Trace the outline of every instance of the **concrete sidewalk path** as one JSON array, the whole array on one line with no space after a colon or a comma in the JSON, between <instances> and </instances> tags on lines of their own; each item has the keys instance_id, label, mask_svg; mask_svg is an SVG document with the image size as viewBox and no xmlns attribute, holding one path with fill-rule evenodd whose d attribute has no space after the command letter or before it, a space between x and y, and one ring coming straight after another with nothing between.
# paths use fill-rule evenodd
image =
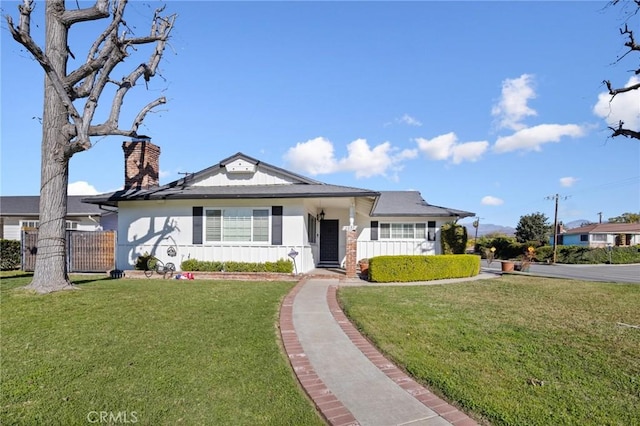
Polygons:
<instances>
[{"instance_id":1,"label":"concrete sidewalk path","mask_svg":"<svg viewBox=\"0 0 640 426\"><path fill-rule=\"evenodd\" d=\"M477 424L471 418L432 393L409 377L378 352L353 326L347 319L337 303L336 292L339 279L309 278L297 285L285 299L281 308L280 327L285 349L299 381L325 419L332 425L412 425L427 425L432 426L445 425L468 426Z\"/></svg>"}]
</instances>

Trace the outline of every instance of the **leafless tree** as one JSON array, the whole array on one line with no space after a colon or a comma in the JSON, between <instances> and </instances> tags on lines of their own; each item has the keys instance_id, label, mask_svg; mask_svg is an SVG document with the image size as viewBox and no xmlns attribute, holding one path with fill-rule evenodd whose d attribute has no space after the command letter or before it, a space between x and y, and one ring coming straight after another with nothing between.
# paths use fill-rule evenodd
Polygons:
<instances>
[{"instance_id":1,"label":"leafless tree","mask_svg":"<svg viewBox=\"0 0 640 426\"><path fill-rule=\"evenodd\" d=\"M630 54L640 54L640 44L638 44L634 36L634 30L629 27L629 22L625 22L624 28L620 28L621 35L626 37L626 41L623 45L629 49L618 59L618 61ZM627 20L637 25L639 21L638 17L640 10L640 0L611 0L610 5L614 6L619 5L626 8L630 8L629 14L631 19ZM640 140L640 129L632 129L625 127L624 121L619 121L618 125L608 127L612 132L612 137L623 136ZM617 94L633 91L640 89L640 83L632 84L625 87L615 88L609 79L602 82L607 86L612 102ZM640 63L633 71L635 75L640 75Z\"/></svg>"},{"instance_id":2,"label":"leafless tree","mask_svg":"<svg viewBox=\"0 0 640 426\"><path fill-rule=\"evenodd\" d=\"M45 74L44 105L42 120L40 218L37 246L38 250L33 280L27 287L41 293L74 288L67 274L65 242L69 161L74 154L90 149L92 145L91 137L112 135L135 136L146 115L154 108L166 102L164 96L154 100L141 109L128 129L121 128L119 122L121 109L125 95L142 77L146 82L155 75L176 18L176 14L163 16L163 8L155 10L148 35L141 37L134 36L123 21L127 0L97 0L93 6L85 8L67 9L64 0L49 0L45 2L45 41L44 51L34 40L31 33L31 15L35 5L34 0L24 0L19 7L19 22L15 26L11 16L6 17L12 37L30 52L43 69ZM69 57L73 58L68 41L70 28L77 23L104 20L106 27L94 41L83 64L71 72L67 70ZM129 56L130 50L140 48L143 44L153 48L147 62L138 65L128 74L118 81L111 77L112 70ZM108 100L100 99L107 85L116 85L108 117L103 123L94 124L94 117L99 101L108 104Z\"/></svg>"}]
</instances>

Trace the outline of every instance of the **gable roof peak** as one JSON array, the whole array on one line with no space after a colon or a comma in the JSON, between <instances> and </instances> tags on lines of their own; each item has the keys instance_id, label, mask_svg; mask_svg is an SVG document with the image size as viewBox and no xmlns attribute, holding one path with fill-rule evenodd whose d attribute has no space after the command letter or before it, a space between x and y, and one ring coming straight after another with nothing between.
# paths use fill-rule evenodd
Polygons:
<instances>
[{"instance_id":1,"label":"gable roof peak","mask_svg":"<svg viewBox=\"0 0 640 426\"><path fill-rule=\"evenodd\" d=\"M220 161L219 164L220 167L224 167L226 164L230 163L239 159L244 159L244 160L254 164L255 165L261 164L260 160L254 158L241 152L237 152L237 153Z\"/></svg>"}]
</instances>

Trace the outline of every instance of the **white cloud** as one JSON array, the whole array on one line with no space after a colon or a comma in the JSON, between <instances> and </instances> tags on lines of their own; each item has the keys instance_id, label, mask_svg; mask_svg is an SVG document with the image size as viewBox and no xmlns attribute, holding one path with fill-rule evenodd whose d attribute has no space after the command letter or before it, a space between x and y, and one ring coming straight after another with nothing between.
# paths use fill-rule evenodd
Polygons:
<instances>
[{"instance_id":1,"label":"white cloud","mask_svg":"<svg viewBox=\"0 0 640 426\"><path fill-rule=\"evenodd\" d=\"M477 141L473 142L470 142L454 145L452 149L453 155L452 153L453 158L452 159L454 164L459 164L464 161L474 162L478 160L487 149L490 144L486 141Z\"/></svg>"},{"instance_id":2,"label":"white cloud","mask_svg":"<svg viewBox=\"0 0 640 426\"><path fill-rule=\"evenodd\" d=\"M397 121L397 122L409 125L418 127L422 126L422 123L413 117L407 114L405 114L400 118L395 120Z\"/></svg>"},{"instance_id":3,"label":"white cloud","mask_svg":"<svg viewBox=\"0 0 640 426\"><path fill-rule=\"evenodd\" d=\"M386 175L391 171L401 170L403 160L417 157L417 150L411 150L407 149L400 151L392 146L390 142L383 143L371 148L365 139L357 139L347 145L348 155L341 159L335 159L333 143L324 138L320 137L296 145L288 150L284 157L289 166L297 170L314 175L345 171L354 172L357 178L369 177L377 175Z\"/></svg>"},{"instance_id":4,"label":"white cloud","mask_svg":"<svg viewBox=\"0 0 640 426\"><path fill-rule=\"evenodd\" d=\"M429 158L433 160L444 160L451 159L454 164L459 164L464 161L477 161L488 148L489 143L485 141L478 141L462 143L458 143L456 134L451 132L446 134L438 136L432 139L418 138L415 139L419 150L425 154Z\"/></svg>"},{"instance_id":5,"label":"white cloud","mask_svg":"<svg viewBox=\"0 0 640 426\"><path fill-rule=\"evenodd\" d=\"M457 136L452 132L438 136L430 140L423 138L416 138L415 140L418 145L418 148L431 159L436 160L445 160L451 156L452 148L455 144L457 140Z\"/></svg>"},{"instance_id":6,"label":"white cloud","mask_svg":"<svg viewBox=\"0 0 640 426\"><path fill-rule=\"evenodd\" d=\"M493 196L486 196L482 198L481 203L482 204L484 205L497 206L501 205L505 202L501 199Z\"/></svg>"},{"instance_id":7,"label":"white cloud","mask_svg":"<svg viewBox=\"0 0 640 426\"><path fill-rule=\"evenodd\" d=\"M517 150L534 151L541 151L541 145L552 142L558 142L563 136L577 137L585 135L585 129L579 125L571 124L562 125L558 124L542 124L533 127L521 129L512 135L498 138L494 146L494 150L499 153L508 152Z\"/></svg>"},{"instance_id":8,"label":"white cloud","mask_svg":"<svg viewBox=\"0 0 640 426\"><path fill-rule=\"evenodd\" d=\"M593 108L593 113L604 119L608 126L614 127L618 126L619 121L624 121L624 128L638 129L640 126L640 90L630 90L632 91L620 93L612 99L608 92L599 93L597 104ZM640 83L640 78L636 76L632 76L624 87L628 87Z\"/></svg>"},{"instance_id":9,"label":"white cloud","mask_svg":"<svg viewBox=\"0 0 640 426\"><path fill-rule=\"evenodd\" d=\"M99 193L95 187L87 182L83 181L79 181L68 184L68 195L95 195Z\"/></svg>"},{"instance_id":10,"label":"white cloud","mask_svg":"<svg viewBox=\"0 0 640 426\"><path fill-rule=\"evenodd\" d=\"M502 94L500 100L492 109L492 115L498 118L498 126L501 128L509 128L515 130L519 130L525 127L520 121L528 116L533 116L538 115L536 111L527 105L528 101L536 97L533 87L533 75L528 74L524 74L519 77L514 79L507 79L502 82Z\"/></svg>"},{"instance_id":11,"label":"white cloud","mask_svg":"<svg viewBox=\"0 0 640 426\"><path fill-rule=\"evenodd\" d=\"M333 145L329 140L319 137L314 139L303 142L297 143L295 147L290 148L285 154L284 158L291 168L305 172L314 175L331 173L336 171L336 160L334 156L334 150Z\"/></svg>"},{"instance_id":12,"label":"white cloud","mask_svg":"<svg viewBox=\"0 0 640 426\"><path fill-rule=\"evenodd\" d=\"M578 180L577 178L573 177L563 177L559 179L560 184L564 187L570 187L574 185Z\"/></svg>"}]
</instances>

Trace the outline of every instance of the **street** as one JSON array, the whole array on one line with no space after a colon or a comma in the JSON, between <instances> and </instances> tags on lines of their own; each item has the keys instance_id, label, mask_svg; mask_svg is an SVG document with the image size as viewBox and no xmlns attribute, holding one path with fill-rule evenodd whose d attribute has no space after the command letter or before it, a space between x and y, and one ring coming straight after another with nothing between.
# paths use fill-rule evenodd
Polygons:
<instances>
[{"instance_id":1,"label":"street","mask_svg":"<svg viewBox=\"0 0 640 426\"><path fill-rule=\"evenodd\" d=\"M640 264L620 265L610 265L606 264L590 265L541 264L531 264L529 274L549 277L566 278L593 281L636 283L640 284ZM499 260L494 260L489 266L485 260L482 260L481 266L483 270L496 272L501 270L501 264Z\"/></svg>"}]
</instances>

